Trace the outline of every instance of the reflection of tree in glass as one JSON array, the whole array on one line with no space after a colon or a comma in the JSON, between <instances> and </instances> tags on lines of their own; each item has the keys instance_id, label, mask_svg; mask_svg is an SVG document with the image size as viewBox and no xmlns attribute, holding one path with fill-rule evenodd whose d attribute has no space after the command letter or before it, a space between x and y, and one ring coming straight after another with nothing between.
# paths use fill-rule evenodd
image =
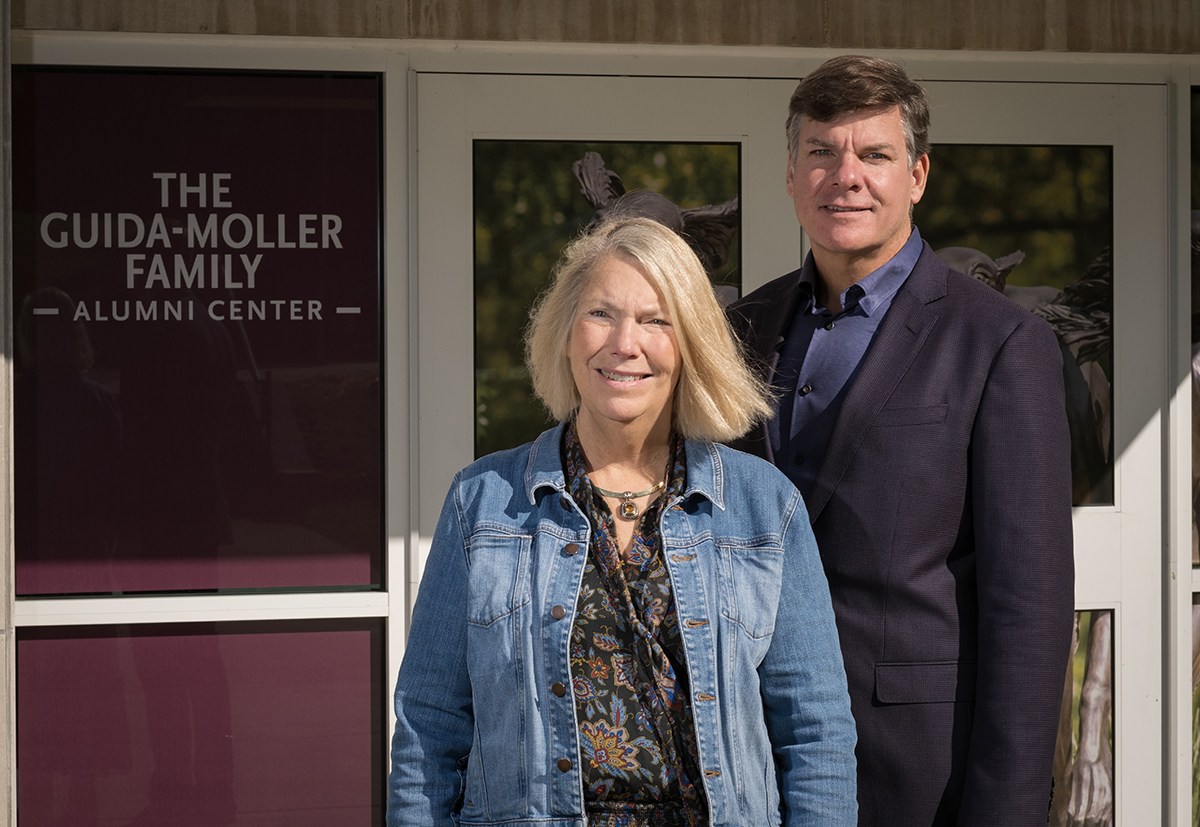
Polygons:
<instances>
[{"instance_id":1,"label":"reflection of tree in glass","mask_svg":"<svg viewBox=\"0 0 1200 827\"><path fill-rule=\"evenodd\" d=\"M1017 303L1050 319L1064 348L1064 379L1071 421L1074 500L1075 504L1112 502L1111 412L1112 340L1112 156L1110 147L939 145L933 148L928 188L914 215L922 236L956 268L980 278L971 268L972 255L994 265L1003 260L1010 265L998 283L982 278Z\"/></svg>"},{"instance_id":2,"label":"reflection of tree in glass","mask_svg":"<svg viewBox=\"0 0 1200 827\"><path fill-rule=\"evenodd\" d=\"M661 193L683 209L722 202L739 194L739 146L735 145L511 141L476 141L474 147L474 231L476 456L521 444L535 437L550 422L545 411L532 395L524 365L521 339L533 301L544 286L563 246L591 220L593 212L572 172L572 164L589 151L601 152L609 168L619 173L627 189L650 189ZM736 236L727 264L712 275L714 283L740 287L740 250Z\"/></svg>"},{"instance_id":3,"label":"reflection of tree in glass","mask_svg":"<svg viewBox=\"0 0 1200 827\"><path fill-rule=\"evenodd\" d=\"M1112 827L1114 776L1112 722L1112 610L1075 612L1075 627L1065 681L1054 767L1054 781L1049 820L1050 827Z\"/></svg>"},{"instance_id":4,"label":"reflection of tree in glass","mask_svg":"<svg viewBox=\"0 0 1200 827\"><path fill-rule=\"evenodd\" d=\"M915 209L915 221L923 237L935 248L955 246L974 247L996 259L1020 249L1026 257L1007 282L1016 285L1048 285L1061 289L1079 277L1103 249L1112 244L1111 147L1053 146L936 145L931 153L931 170L925 195Z\"/></svg>"},{"instance_id":5,"label":"reflection of tree in glass","mask_svg":"<svg viewBox=\"0 0 1200 827\"><path fill-rule=\"evenodd\" d=\"M1200 209L1200 87L1193 87L1191 93L1191 210Z\"/></svg>"},{"instance_id":6,"label":"reflection of tree in glass","mask_svg":"<svg viewBox=\"0 0 1200 827\"><path fill-rule=\"evenodd\" d=\"M685 239L708 274L721 270L728 260L730 247L740 225L740 198L735 196L721 204L707 204L700 207L683 209L662 194L649 190L627 190L617 172L607 169L600 153L588 152L572 165L572 171L579 183L582 193L595 210L594 221L620 216L649 218L668 228ZM716 289L728 291L726 304L738 298L736 289L724 284Z\"/></svg>"}]
</instances>

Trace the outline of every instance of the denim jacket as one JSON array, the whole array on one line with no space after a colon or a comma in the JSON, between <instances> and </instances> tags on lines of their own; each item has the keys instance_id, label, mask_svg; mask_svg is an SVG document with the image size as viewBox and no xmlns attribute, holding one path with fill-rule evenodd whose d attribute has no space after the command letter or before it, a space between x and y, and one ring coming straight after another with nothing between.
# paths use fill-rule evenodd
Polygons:
<instances>
[{"instance_id":1,"label":"denim jacket","mask_svg":"<svg viewBox=\"0 0 1200 827\"><path fill-rule=\"evenodd\" d=\"M589 540L589 521L567 493L560 454L562 424L525 446L485 457L458 473L450 487L426 564L395 694L396 716L387 812L388 827L461 824L515 827L585 827L579 744L568 646ZM685 496L665 504L660 525L683 640L706 795L713 827L852 826L856 825L855 732L828 588L802 499L787 478L763 460L721 446L688 440Z\"/></svg>"}]
</instances>

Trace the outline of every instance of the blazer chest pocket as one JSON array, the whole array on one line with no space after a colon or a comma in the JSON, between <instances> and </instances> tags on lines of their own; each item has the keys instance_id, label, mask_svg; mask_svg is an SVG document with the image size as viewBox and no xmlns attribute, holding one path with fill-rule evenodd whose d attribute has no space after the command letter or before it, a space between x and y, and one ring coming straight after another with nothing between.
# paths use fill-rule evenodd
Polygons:
<instances>
[{"instance_id":1,"label":"blazer chest pocket","mask_svg":"<svg viewBox=\"0 0 1200 827\"><path fill-rule=\"evenodd\" d=\"M885 407L881 409L874 422L876 427L889 427L910 426L942 423L946 420L949 408L948 404L943 403L938 405L914 407Z\"/></svg>"},{"instance_id":2,"label":"blazer chest pocket","mask_svg":"<svg viewBox=\"0 0 1200 827\"><path fill-rule=\"evenodd\" d=\"M468 622L479 625L488 625L507 615L530 601L526 572L530 558L531 538L522 534L475 534L471 539L468 553L469 579L467 604Z\"/></svg>"},{"instance_id":3,"label":"blazer chest pocket","mask_svg":"<svg viewBox=\"0 0 1200 827\"><path fill-rule=\"evenodd\" d=\"M976 666L974 661L933 661L929 662L905 662L875 663L875 694L877 702L889 704L971 702L975 700Z\"/></svg>"}]
</instances>

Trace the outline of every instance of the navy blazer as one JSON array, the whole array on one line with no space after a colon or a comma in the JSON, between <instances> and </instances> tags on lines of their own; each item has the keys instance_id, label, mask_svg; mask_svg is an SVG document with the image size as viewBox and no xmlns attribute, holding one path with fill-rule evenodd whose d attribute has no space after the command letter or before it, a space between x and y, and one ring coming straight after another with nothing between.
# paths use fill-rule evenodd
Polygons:
<instances>
[{"instance_id":1,"label":"navy blazer","mask_svg":"<svg viewBox=\"0 0 1200 827\"><path fill-rule=\"evenodd\" d=\"M1056 732L1072 629L1074 584L1069 436L1063 397L1061 353L1051 326L984 284L949 269L926 244L914 270L894 299L845 399L807 505L831 589L858 732L860 827L1040 826L1047 823ZM731 323L769 379L797 303L797 270L762 287L728 308ZM770 459L764 425L733 445Z\"/></svg>"}]
</instances>

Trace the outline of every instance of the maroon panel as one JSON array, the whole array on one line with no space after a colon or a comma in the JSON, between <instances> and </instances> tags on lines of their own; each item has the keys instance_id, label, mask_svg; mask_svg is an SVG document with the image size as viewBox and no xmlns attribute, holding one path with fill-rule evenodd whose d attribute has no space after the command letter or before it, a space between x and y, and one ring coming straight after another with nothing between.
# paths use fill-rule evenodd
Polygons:
<instances>
[{"instance_id":1,"label":"maroon panel","mask_svg":"<svg viewBox=\"0 0 1200 827\"><path fill-rule=\"evenodd\" d=\"M231 824L348 827L383 824L382 623L374 620L182 625L153 628L95 627L57 630L23 629L18 633L18 821L19 827L113 825L136 827L213 827Z\"/></svg>"},{"instance_id":2,"label":"maroon panel","mask_svg":"<svg viewBox=\"0 0 1200 827\"><path fill-rule=\"evenodd\" d=\"M290 75L40 70L13 72L15 301L18 320L16 411L17 594L26 595L230 589L379 588L382 581L380 409L380 78L373 75Z\"/></svg>"}]
</instances>

